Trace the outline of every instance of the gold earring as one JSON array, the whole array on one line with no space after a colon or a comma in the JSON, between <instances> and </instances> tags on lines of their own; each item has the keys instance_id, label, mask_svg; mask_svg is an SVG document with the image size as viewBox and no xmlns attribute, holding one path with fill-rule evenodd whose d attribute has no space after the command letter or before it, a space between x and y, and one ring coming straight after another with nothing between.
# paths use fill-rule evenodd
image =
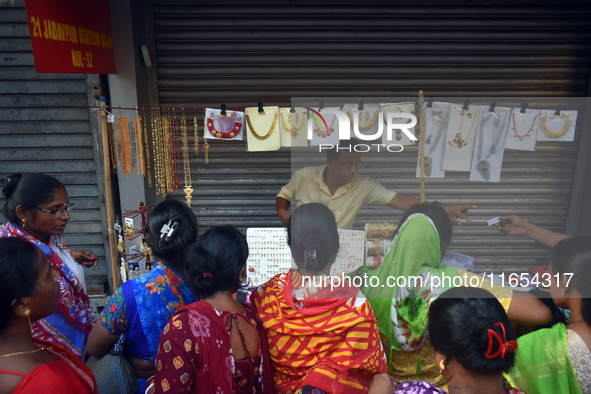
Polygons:
<instances>
[{"instance_id":1,"label":"gold earring","mask_svg":"<svg viewBox=\"0 0 591 394\"><path fill-rule=\"evenodd\" d=\"M31 311L30 308L27 308L24 312L27 317L31 331L31 334L33 330L32 327L31 321L30 319L30 315Z\"/></svg>"},{"instance_id":2,"label":"gold earring","mask_svg":"<svg viewBox=\"0 0 591 394\"><path fill-rule=\"evenodd\" d=\"M439 366L440 372L441 374L445 369L445 365L443 360L440 360Z\"/></svg>"},{"instance_id":3,"label":"gold earring","mask_svg":"<svg viewBox=\"0 0 591 394\"><path fill-rule=\"evenodd\" d=\"M26 218L23 218L22 221L22 228L25 229L26 223Z\"/></svg>"}]
</instances>

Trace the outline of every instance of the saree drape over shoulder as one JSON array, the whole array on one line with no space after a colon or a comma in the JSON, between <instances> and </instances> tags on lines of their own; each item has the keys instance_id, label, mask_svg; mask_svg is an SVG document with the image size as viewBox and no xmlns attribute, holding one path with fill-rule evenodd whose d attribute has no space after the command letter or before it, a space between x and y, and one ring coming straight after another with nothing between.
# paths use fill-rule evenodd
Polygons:
<instances>
[{"instance_id":1,"label":"saree drape over shoulder","mask_svg":"<svg viewBox=\"0 0 591 394\"><path fill-rule=\"evenodd\" d=\"M302 278L296 270L290 271L276 276L252 294L251 299L267 333L276 389L280 392L296 392L303 387L309 385L330 393L366 393L374 374L387 372L384 353L380 343L376 320L368 303L362 296L356 287L341 286L331 289L330 285L316 288L312 293L302 292ZM297 299L294 294L306 295Z\"/></svg>"},{"instance_id":2,"label":"saree drape over shoulder","mask_svg":"<svg viewBox=\"0 0 591 394\"><path fill-rule=\"evenodd\" d=\"M59 236L51 236L49 246L44 244L19 227L10 222L6 222L0 228L0 237L21 237L38 246L44 253L50 262L52 267L59 272L60 295L56 312L45 318L39 320L33 324L33 338L40 341L51 343L55 346L60 346L69 350L80 357L84 355L87 336L92 326L90 303L83 282L73 271L71 267L77 268L78 264L72 257L68 249Z\"/></svg>"},{"instance_id":3,"label":"saree drape over shoulder","mask_svg":"<svg viewBox=\"0 0 591 394\"><path fill-rule=\"evenodd\" d=\"M506 376L510 385L524 390L529 394L545 394L564 393L579 394L583 392L580 386L568 353L567 340L567 330L564 324L558 323L551 328L538 330L518 338L518 348L515 354L515 365Z\"/></svg>"},{"instance_id":4,"label":"saree drape over shoulder","mask_svg":"<svg viewBox=\"0 0 591 394\"><path fill-rule=\"evenodd\" d=\"M449 288L460 285L471 279L475 274L448 266L440 267L441 258L440 239L436 228L430 218L422 214L413 214L400 226L391 249L384 258L382 263L377 269L363 267L351 275L360 276L367 276L363 283L379 283L379 285L362 287L362 292L368 299L377 319L380 334L388 362L388 373L399 383L417 380L422 380L441 386L446 384L435 366L433 350L428 341L428 311L430 304ZM511 291L478 277L482 287L494 294L507 311L510 303Z\"/></svg>"}]
</instances>

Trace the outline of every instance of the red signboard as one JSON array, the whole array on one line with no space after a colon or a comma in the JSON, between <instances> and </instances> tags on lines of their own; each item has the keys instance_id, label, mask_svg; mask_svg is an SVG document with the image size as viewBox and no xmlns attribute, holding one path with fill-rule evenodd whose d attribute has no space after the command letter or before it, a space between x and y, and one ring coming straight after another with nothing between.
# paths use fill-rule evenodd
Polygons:
<instances>
[{"instance_id":1,"label":"red signboard","mask_svg":"<svg viewBox=\"0 0 591 394\"><path fill-rule=\"evenodd\" d=\"M71 73L116 74L109 0L26 0L25 2L36 70L39 73Z\"/></svg>"}]
</instances>

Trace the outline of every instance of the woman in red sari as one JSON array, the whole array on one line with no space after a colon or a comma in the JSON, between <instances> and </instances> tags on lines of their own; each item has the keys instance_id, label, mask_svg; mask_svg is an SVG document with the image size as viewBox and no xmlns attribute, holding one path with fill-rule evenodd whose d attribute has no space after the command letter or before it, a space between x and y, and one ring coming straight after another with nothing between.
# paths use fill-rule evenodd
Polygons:
<instances>
[{"instance_id":1,"label":"woman in red sari","mask_svg":"<svg viewBox=\"0 0 591 394\"><path fill-rule=\"evenodd\" d=\"M238 394L275 393L271 372L266 335L261 323L254 312L247 306L236 301L232 296L238 289L245 275L248 246L243 235L231 226L213 228L204 233L197 243L188 247L185 256L185 275L199 301L182 307L163 329L156 361L156 375L152 386L156 393L234 393Z\"/></svg>"},{"instance_id":2,"label":"woman in red sari","mask_svg":"<svg viewBox=\"0 0 591 394\"><path fill-rule=\"evenodd\" d=\"M288 224L288 243L298 269L277 275L253 293L251 299L267 332L276 389L283 393L317 392L342 393L393 392L387 373L386 359L381 344L376 320L369 304L357 288L346 284L332 286L329 275L330 269L339 249L339 237L333 213L324 204L312 203L303 205L294 210Z\"/></svg>"},{"instance_id":3,"label":"woman in red sari","mask_svg":"<svg viewBox=\"0 0 591 394\"><path fill-rule=\"evenodd\" d=\"M3 284L0 288L0 315L4 318L0 319L0 393L97 393L96 383L92 373L79 357L67 349L52 342L40 342L32 337L32 323L55 312L60 292L58 281L59 274L52 266L45 254L40 248L49 248L44 245L36 246L23 238L0 238L0 275L3 279Z\"/></svg>"}]
</instances>

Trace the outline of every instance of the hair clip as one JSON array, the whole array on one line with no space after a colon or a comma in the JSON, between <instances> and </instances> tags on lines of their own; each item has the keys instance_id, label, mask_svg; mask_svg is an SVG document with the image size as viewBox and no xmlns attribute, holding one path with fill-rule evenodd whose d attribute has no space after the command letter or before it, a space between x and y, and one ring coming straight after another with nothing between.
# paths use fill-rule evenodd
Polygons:
<instances>
[{"instance_id":1,"label":"hair clip","mask_svg":"<svg viewBox=\"0 0 591 394\"><path fill-rule=\"evenodd\" d=\"M161 235L160 238L162 241L162 238L166 236L167 237L163 240L168 242L171 238L174 232L178 226L178 222L174 222L171 226L172 219L168 223L163 225L160 231Z\"/></svg>"},{"instance_id":2,"label":"hair clip","mask_svg":"<svg viewBox=\"0 0 591 394\"><path fill-rule=\"evenodd\" d=\"M304 252L304 259L306 264L311 263L315 263L316 261L316 250L310 250L306 249Z\"/></svg>"},{"instance_id":3,"label":"hair clip","mask_svg":"<svg viewBox=\"0 0 591 394\"><path fill-rule=\"evenodd\" d=\"M9 176L4 176L0 181L0 193L4 193L4 192L11 182L11 180Z\"/></svg>"},{"instance_id":4,"label":"hair clip","mask_svg":"<svg viewBox=\"0 0 591 394\"><path fill-rule=\"evenodd\" d=\"M203 278L208 278L212 279L213 277L211 273L205 272L201 275L203 275Z\"/></svg>"},{"instance_id":5,"label":"hair clip","mask_svg":"<svg viewBox=\"0 0 591 394\"><path fill-rule=\"evenodd\" d=\"M489 345L487 351L483 356L487 359L493 359L501 355L502 358L504 358L507 351L512 352L516 350L518 346L517 342L513 340L507 341L506 335L505 328L502 322L498 322L493 326L500 326L503 334L503 341L497 332L492 329L487 329ZM499 343L499 348L493 355L491 353L493 346L493 337L496 338Z\"/></svg>"}]
</instances>

